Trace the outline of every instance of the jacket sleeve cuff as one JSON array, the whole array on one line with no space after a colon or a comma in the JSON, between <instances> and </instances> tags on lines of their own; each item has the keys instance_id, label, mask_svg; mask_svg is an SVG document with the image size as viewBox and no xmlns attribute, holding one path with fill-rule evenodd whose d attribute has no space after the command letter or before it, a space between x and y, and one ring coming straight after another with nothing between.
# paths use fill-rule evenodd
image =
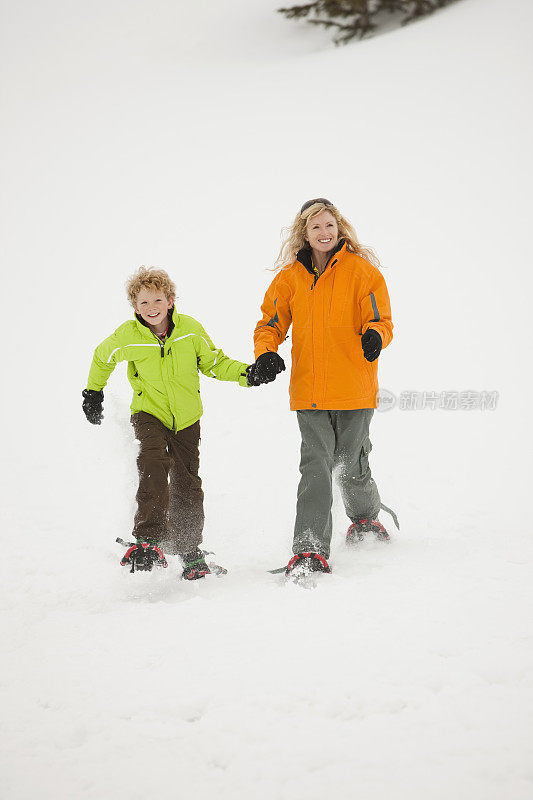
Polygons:
<instances>
[{"instance_id":1,"label":"jacket sleeve cuff","mask_svg":"<svg viewBox=\"0 0 533 800\"><path fill-rule=\"evenodd\" d=\"M242 374L249 365L244 364L240 376L239 374L238 382L240 386L247 388L251 388L248 383L247 375L246 374Z\"/></svg>"},{"instance_id":2,"label":"jacket sleeve cuff","mask_svg":"<svg viewBox=\"0 0 533 800\"><path fill-rule=\"evenodd\" d=\"M389 345L392 339L392 325L387 325L383 323L373 321L365 324L362 329L362 334L364 334L367 330L372 329L376 331L380 335L382 342L382 347L383 349Z\"/></svg>"}]
</instances>

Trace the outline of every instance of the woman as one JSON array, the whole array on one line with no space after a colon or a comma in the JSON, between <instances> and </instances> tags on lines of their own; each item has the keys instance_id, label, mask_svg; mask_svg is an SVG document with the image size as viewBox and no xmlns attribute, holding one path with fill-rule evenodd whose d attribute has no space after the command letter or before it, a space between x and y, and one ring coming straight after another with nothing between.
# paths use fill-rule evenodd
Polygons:
<instances>
[{"instance_id":1,"label":"woman","mask_svg":"<svg viewBox=\"0 0 533 800\"><path fill-rule=\"evenodd\" d=\"M292 557L287 565L286 574L314 571L332 572L328 563L332 530L332 474L334 467L339 467L338 478L345 509L352 522L347 532L347 543L355 543L368 531L385 541L390 537L377 518L381 505L378 489L371 475L368 460L370 449L369 426L377 400L377 360L382 348L390 344L393 329L387 288L372 251L362 248L351 225L327 199L320 198L305 202L289 229L277 262L279 271L267 291L261 308L263 315L256 327L254 335L256 362L254 366L256 383L271 382L286 366L277 351L292 323L292 367L290 383L290 408L296 410L302 438L300 472Z\"/></svg>"}]
</instances>

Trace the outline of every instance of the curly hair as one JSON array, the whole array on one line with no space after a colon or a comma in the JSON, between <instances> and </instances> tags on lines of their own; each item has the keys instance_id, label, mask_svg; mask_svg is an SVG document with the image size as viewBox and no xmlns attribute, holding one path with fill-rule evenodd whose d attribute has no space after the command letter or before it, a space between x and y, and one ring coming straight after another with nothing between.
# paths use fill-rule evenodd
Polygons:
<instances>
[{"instance_id":1,"label":"curly hair","mask_svg":"<svg viewBox=\"0 0 533 800\"><path fill-rule=\"evenodd\" d=\"M318 201L309 206L304 205L303 210L298 213L291 226L282 229L283 242L273 270L277 271L292 264L296 259L298 251L304 248L309 249L309 244L305 237L305 233L309 224L310 220L325 210L333 215L337 223L340 238L345 239L349 251L361 256L377 267L381 266L377 257L371 249L361 245L353 227L334 205Z\"/></svg>"},{"instance_id":2,"label":"curly hair","mask_svg":"<svg viewBox=\"0 0 533 800\"><path fill-rule=\"evenodd\" d=\"M162 291L168 300L174 299L176 295L176 286L164 270L154 267L141 266L126 282L126 289L128 300L134 308L140 291L144 288L153 291Z\"/></svg>"}]
</instances>

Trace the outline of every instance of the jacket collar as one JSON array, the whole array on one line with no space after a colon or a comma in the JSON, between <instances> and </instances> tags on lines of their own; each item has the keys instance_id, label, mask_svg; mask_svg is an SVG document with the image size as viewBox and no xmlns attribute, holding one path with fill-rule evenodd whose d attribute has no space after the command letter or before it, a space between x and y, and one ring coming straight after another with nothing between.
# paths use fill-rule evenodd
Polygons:
<instances>
[{"instance_id":1,"label":"jacket collar","mask_svg":"<svg viewBox=\"0 0 533 800\"><path fill-rule=\"evenodd\" d=\"M311 275L315 275L316 274L313 268L312 255L312 250L308 247L303 247L297 254L297 261L300 262ZM330 252L326 266L327 267L333 256L337 253L344 247L346 243L344 238L340 238L337 243L334 249Z\"/></svg>"},{"instance_id":2,"label":"jacket collar","mask_svg":"<svg viewBox=\"0 0 533 800\"><path fill-rule=\"evenodd\" d=\"M167 340L170 335L178 323L178 314L174 305L168 312L167 317L168 321ZM145 328L149 332L151 332L148 324L144 321L140 315L135 312L134 315L137 322Z\"/></svg>"}]
</instances>

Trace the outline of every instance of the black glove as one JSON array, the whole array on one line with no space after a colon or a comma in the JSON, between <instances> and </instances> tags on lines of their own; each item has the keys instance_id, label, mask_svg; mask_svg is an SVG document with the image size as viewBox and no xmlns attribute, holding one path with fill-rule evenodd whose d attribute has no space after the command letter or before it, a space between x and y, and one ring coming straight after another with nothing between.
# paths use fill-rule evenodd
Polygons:
<instances>
[{"instance_id":1,"label":"black glove","mask_svg":"<svg viewBox=\"0 0 533 800\"><path fill-rule=\"evenodd\" d=\"M247 385L250 387L255 386L259 386L260 382L256 375L256 367L255 363L250 365L246 368L245 373L247 380Z\"/></svg>"},{"instance_id":2,"label":"black glove","mask_svg":"<svg viewBox=\"0 0 533 800\"><path fill-rule=\"evenodd\" d=\"M283 359L275 352L268 351L258 357L254 365L254 376L258 383L257 385L274 381L277 375L286 369Z\"/></svg>"},{"instance_id":3,"label":"black glove","mask_svg":"<svg viewBox=\"0 0 533 800\"><path fill-rule=\"evenodd\" d=\"M371 362L379 357L382 347L382 339L380 335L376 330L370 328L361 336L361 343L365 359Z\"/></svg>"},{"instance_id":4,"label":"black glove","mask_svg":"<svg viewBox=\"0 0 533 800\"><path fill-rule=\"evenodd\" d=\"M104 396L102 391L84 389L82 392L83 399L82 408L88 421L92 424L99 425L103 418L103 411L102 407Z\"/></svg>"}]
</instances>

